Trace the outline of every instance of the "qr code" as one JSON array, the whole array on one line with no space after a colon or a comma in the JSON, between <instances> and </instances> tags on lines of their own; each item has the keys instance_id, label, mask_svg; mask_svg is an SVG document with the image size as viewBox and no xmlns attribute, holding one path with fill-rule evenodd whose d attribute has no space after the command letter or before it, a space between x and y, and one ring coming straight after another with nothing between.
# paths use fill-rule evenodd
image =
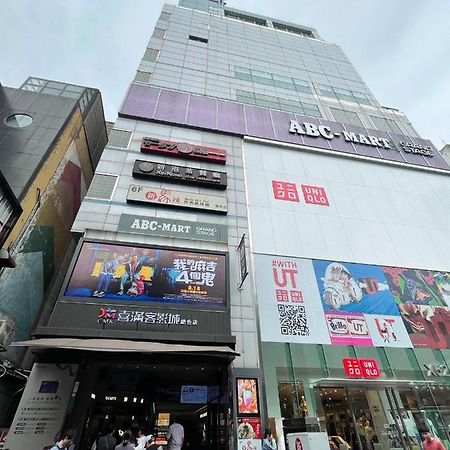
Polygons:
<instances>
[{"instance_id":1,"label":"qr code","mask_svg":"<svg viewBox=\"0 0 450 450\"><path fill-rule=\"evenodd\" d=\"M290 335L309 336L310 332L308 325L307 317L305 307L302 305L292 305L278 304L278 308L280 325L280 331L282 335Z\"/></svg>"}]
</instances>

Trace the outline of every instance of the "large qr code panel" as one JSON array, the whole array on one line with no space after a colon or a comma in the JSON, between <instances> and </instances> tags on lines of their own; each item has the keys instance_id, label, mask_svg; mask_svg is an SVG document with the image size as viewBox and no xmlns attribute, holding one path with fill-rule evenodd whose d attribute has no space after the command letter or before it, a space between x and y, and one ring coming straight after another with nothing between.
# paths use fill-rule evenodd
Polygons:
<instances>
[{"instance_id":1,"label":"large qr code panel","mask_svg":"<svg viewBox=\"0 0 450 450\"><path fill-rule=\"evenodd\" d=\"M280 325L280 331L282 335L290 335L309 336L310 332L308 325L307 317L304 305L294 305L278 304L278 309Z\"/></svg>"}]
</instances>

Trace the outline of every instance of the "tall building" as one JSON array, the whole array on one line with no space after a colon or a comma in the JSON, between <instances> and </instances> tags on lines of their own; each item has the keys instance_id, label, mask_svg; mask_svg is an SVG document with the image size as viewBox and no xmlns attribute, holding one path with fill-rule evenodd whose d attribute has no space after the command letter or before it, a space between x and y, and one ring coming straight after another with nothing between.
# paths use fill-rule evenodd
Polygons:
<instances>
[{"instance_id":1,"label":"tall building","mask_svg":"<svg viewBox=\"0 0 450 450\"><path fill-rule=\"evenodd\" d=\"M450 415L449 262L448 212L450 205L449 167L430 141L420 137L402 112L380 105L340 48L322 39L316 29L233 9L213 0L180 0L179 5L164 5L135 76L127 92L88 193L82 203L71 231L83 235L50 317L41 319L33 341L17 342L39 354L10 432L12 450L28 440L41 422L40 445L62 426L75 428L79 445L88 448L101 428L151 430L162 445L171 418L178 415L190 447L214 449L260 448L262 429L271 427L282 450L291 432L301 432L290 445L299 448L329 449L327 434L356 448L418 448L422 429L429 428L448 445ZM45 412L45 419L25 409L37 398L52 404L54 413Z\"/></svg>"},{"instance_id":2,"label":"tall building","mask_svg":"<svg viewBox=\"0 0 450 450\"><path fill-rule=\"evenodd\" d=\"M78 240L69 231L91 179L106 141L106 133L101 96L98 90L39 78L29 77L20 88L0 86L0 248L2 254L0 261L0 357L0 428L7 428L11 422L27 377L29 365L24 349L10 346L11 342L29 338L38 316L53 305L48 304L59 290L64 272L71 260Z\"/></svg>"}]
</instances>

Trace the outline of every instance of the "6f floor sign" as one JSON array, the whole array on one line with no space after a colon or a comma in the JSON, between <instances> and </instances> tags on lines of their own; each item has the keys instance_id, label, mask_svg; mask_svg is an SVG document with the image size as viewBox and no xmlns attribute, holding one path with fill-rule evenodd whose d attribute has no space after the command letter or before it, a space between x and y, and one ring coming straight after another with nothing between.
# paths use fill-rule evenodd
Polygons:
<instances>
[{"instance_id":1,"label":"6f floor sign","mask_svg":"<svg viewBox=\"0 0 450 450\"><path fill-rule=\"evenodd\" d=\"M277 200L296 202L300 202L300 199L296 183L277 181L273 180L272 185L274 197ZM329 206L329 203L325 189L323 187L307 185L301 185L301 187L305 203L324 206Z\"/></svg>"}]
</instances>

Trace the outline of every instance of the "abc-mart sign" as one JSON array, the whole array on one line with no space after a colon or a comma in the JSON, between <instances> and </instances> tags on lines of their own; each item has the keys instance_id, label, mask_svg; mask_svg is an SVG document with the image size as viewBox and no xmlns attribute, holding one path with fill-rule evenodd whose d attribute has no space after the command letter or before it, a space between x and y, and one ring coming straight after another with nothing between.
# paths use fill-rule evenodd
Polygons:
<instances>
[{"instance_id":1,"label":"abc-mart sign","mask_svg":"<svg viewBox=\"0 0 450 450\"><path fill-rule=\"evenodd\" d=\"M289 133L313 137L321 137L330 140L343 138L347 142L375 147L387 149L396 149L396 147L389 139L375 136L352 132L344 130L333 132L330 127L323 125L318 125L307 122L300 122L296 120L290 120ZM424 146L414 143L401 141L399 144L404 152L418 154L423 156L430 157L434 156L431 146Z\"/></svg>"}]
</instances>

